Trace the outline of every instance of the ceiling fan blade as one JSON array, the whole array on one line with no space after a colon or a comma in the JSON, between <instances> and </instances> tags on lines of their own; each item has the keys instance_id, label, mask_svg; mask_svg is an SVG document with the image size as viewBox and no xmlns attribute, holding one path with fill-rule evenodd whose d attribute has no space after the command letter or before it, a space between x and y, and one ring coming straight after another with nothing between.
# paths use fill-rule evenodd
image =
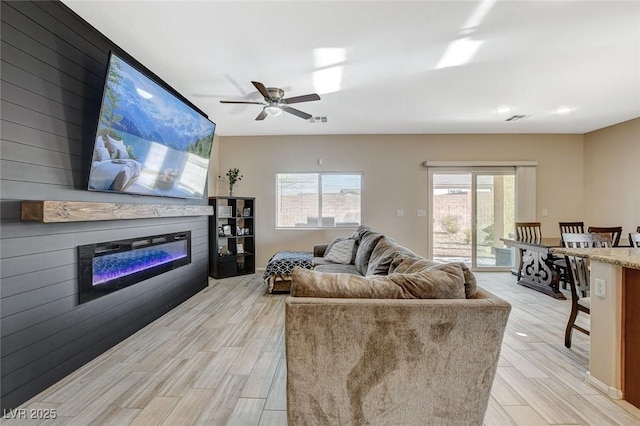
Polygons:
<instances>
[{"instance_id":1,"label":"ceiling fan blade","mask_svg":"<svg viewBox=\"0 0 640 426\"><path fill-rule=\"evenodd\" d=\"M309 114L294 108L289 107L285 105L281 105L281 109L287 112L297 116L306 120L312 117L313 116Z\"/></svg>"},{"instance_id":2,"label":"ceiling fan blade","mask_svg":"<svg viewBox=\"0 0 640 426\"><path fill-rule=\"evenodd\" d=\"M257 120L263 120L267 117L267 113L263 110L262 110L259 115L254 119Z\"/></svg>"},{"instance_id":3,"label":"ceiling fan blade","mask_svg":"<svg viewBox=\"0 0 640 426\"><path fill-rule=\"evenodd\" d=\"M246 101L234 101L220 100L220 103L233 104L255 104L264 105L264 102Z\"/></svg>"},{"instance_id":4,"label":"ceiling fan blade","mask_svg":"<svg viewBox=\"0 0 640 426\"><path fill-rule=\"evenodd\" d=\"M271 96L266 88L262 83L254 81L252 81L252 84L255 86L265 99L272 99Z\"/></svg>"},{"instance_id":5,"label":"ceiling fan blade","mask_svg":"<svg viewBox=\"0 0 640 426\"><path fill-rule=\"evenodd\" d=\"M307 94L309 95L305 95L288 98L282 100L288 104L320 100L320 96L317 94Z\"/></svg>"}]
</instances>

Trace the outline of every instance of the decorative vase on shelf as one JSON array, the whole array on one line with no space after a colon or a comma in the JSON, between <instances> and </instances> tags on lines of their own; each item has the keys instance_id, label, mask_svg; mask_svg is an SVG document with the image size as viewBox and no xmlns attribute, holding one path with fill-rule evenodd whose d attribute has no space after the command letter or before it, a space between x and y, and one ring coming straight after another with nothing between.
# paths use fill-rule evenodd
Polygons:
<instances>
[{"instance_id":1,"label":"decorative vase on shelf","mask_svg":"<svg viewBox=\"0 0 640 426\"><path fill-rule=\"evenodd\" d=\"M238 168L231 168L226 174L229 185L229 196L232 197L233 195L233 186L243 178L243 174L242 176Z\"/></svg>"}]
</instances>

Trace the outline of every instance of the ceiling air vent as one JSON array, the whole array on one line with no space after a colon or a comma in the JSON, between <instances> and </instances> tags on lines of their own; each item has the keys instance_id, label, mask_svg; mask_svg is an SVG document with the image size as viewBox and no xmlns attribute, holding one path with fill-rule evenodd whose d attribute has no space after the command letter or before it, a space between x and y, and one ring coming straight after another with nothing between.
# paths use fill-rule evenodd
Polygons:
<instances>
[{"instance_id":1,"label":"ceiling air vent","mask_svg":"<svg viewBox=\"0 0 640 426\"><path fill-rule=\"evenodd\" d=\"M515 121L517 121L525 119L531 117L527 115L514 115L504 120L508 122Z\"/></svg>"},{"instance_id":2,"label":"ceiling air vent","mask_svg":"<svg viewBox=\"0 0 640 426\"><path fill-rule=\"evenodd\" d=\"M308 119L308 122L311 123L327 123L327 116L316 116Z\"/></svg>"}]
</instances>

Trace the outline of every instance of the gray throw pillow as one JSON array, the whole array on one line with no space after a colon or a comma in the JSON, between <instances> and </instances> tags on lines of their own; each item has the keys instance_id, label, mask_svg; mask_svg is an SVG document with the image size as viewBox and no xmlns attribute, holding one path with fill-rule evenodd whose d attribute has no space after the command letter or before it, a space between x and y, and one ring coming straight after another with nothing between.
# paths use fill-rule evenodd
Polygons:
<instances>
[{"instance_id":1,"label":"gray throw pillow","mask_svg":"<svg viewBox=\"0 0 640 426\"><path fill-rule=\"evenodd\" d=\"M349 237L337 237L328 244L325 250L325 254L329 252L333 245L334 245L339 242L346 240Z\"/></svg>"},{"instance_id":2,"label":"gray throw pillow","mask_svg":"<svg viewBox=\"0 0 640 426\"><path fill-rule=\"evenodd\" d=\"M359 244L363 235L367 232L371 230L371 228L367 226L363 225L360 225L353 233L351 236L356 242L356 244Z\"/></svg>"},{"instance_id":3,"label":"gray throw pillow","mask_svg":"<svg viewBox=\"0 0 640 426\"><path fill-rule=\"evenodd\" d=\"M355 240L349 238L335 243L330 246L325 253L324 259L330 262L342 264L352 264L354 257L354 252Z\"/></svg>"},{"instance_id":4,"label":"gray throw pillow","mask_svg":"<svg viewBox=\"0 0 640 426\"><path fill-rule=\"evenodd\" d=\"M385 275L389 274L392 263L397 256L403 255L409 257L418 258L418 256L410 250L398 244L396 241L389 237L384 236L376 245L370 256L368 267L365 275Z\"/></svg>"},{"instance_id":5,"label":"gray throw pillow","mask_svg":"<svg viewBox=\"0 0 640 426\"><path fill-rule=\"evenodd\" d=\"M378 242L382 239L383 235L373 231L368 231L363 234L356 253L355 261L354 261L356 268L361 275L366 275L370 258L372 253Z\"/></svg>"}]
</instances>

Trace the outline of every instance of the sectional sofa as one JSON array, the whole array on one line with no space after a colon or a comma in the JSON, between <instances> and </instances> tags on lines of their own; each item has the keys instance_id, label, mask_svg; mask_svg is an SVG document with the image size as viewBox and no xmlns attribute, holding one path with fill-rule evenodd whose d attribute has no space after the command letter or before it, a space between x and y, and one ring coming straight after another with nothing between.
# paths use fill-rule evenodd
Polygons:
<instances>
[{"instance_id":1,"label":"sectional sofa","mask_svg":"<svg viewBox=\"0 0 640 426\"><path fill-rule=\"evenodd\" d=\"M285 309L288 420L291 425L432 425L482 425L500 352L501 344L511 306L503 300L476 286L475 277L463 264L441 264L424 259L380 233L362 227L350 237L354 242L343 243L332 257L329 246L314 248L316 267L312 270L297 267L293 270L291 296L286 300ZM350 248L353 262L347 263Z\"/></svg>"}]
</instances>

